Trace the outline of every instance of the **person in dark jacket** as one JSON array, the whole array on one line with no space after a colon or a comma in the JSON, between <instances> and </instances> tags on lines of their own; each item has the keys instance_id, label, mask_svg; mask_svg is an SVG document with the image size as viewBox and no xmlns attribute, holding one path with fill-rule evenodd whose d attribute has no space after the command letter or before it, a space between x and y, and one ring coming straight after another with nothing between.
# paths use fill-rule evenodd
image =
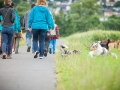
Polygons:
<instances>
[{"instance_id":1,"label":"person in dark jacket","mask_svg":"<svg viewBox=\"0 0 120 90\"><path fill-rule=\"evenodd\" d=\"M15 17L14 12L14 10L11 6L12 1L10 0L4 0L4 7L0 9L0 15L4 16L3 17L3 21L2 25L3 27L1 32L2 36L2 43L3 41L2 46L2 58L4 59L8 59L6 58L10 59L11 58L10 54L12 49L12 39L14 32L14 25L13 27ZM8 50L6 54L6 51L6 43L8 46Z\"/></svg>"}]
</instances>

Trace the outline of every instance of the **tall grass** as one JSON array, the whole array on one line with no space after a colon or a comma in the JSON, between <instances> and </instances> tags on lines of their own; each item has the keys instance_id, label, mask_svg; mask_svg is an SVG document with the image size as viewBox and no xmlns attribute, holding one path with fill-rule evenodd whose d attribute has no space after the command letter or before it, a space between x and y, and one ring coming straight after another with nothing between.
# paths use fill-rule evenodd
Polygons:
<instances>
[{"instance_id":1,"label":"tall grass","mask_svg":"<svg viewBox=\"0 0 120 90\"><path fill-rule=\"evenodd\" d=\"M96 30L92 31L89 31L84 33L80 33L72 35L66 38L65 39L64 43L68 45L70 50L76 49L81 51L83 53L76 55L71 55L67 57L63 58L60 54L61 53L59 49L58 52L56 56L56 64L57 68L56 72L58 79L57 88L55 89L60 90L120 90L120 76L119 78L120 72L120 55L118 52L117 48L115 48L112 52L116 53L118 55L118 59L117 60L110 56L103 57L101 56L96 57L92 58L89 56L88 55L89 51L87 47L93 42L98 40L107 39L109 38L115 40L120 39L120 32L116 31L107 31Z\"/></svg>"}]
</instances>

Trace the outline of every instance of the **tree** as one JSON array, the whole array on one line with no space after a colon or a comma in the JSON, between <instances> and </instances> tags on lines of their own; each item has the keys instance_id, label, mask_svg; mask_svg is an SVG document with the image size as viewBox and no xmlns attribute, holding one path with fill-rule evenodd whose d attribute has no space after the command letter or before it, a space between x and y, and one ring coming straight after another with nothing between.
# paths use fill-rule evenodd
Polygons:
<instances>
[{"instance_id":1,"label":"tree","mask_svg":"<svg viewBox=\"0 0 120 90\"><path fill-rule=\"evenodd\" d=\"M17 5L18 4L23 0L12 0L15 4L16 7Z\"/></svg>"},{"instance_id":2,"label":"tree","mask_svg":"<svg viewBox=\"0 0 120 90\"><path fill-rule=\"evenodd\" d=\"M116 0L110 0L110 2L114 2Z\"/></svg>"},{"instance_id":3,"label":"tree","mask_svg":"<svg viewBox=\"0 0 120 90\"><path fill-rule=\"evenodd\" d=\"M0 0L0 8L4 7L3 6L4 0Z\"/></svg>"},{"instance_id":4,"label":"tree","mask_svg":"<svg viewBox=\"0 0 120 90\"><path fill-rule=\"evenodd\" d=\"M31 5L29 3L21 1L16 7L15 9L17 10L21 18L21 23L23 19L23 17L24 15L27 10L29 10Z\"/></svg>"},{"instance_id":5,"label":"tree","mask_svg":"<svg viewBox=\"0 0 120 90\"><path fill-rule=\"evenodd\" d=\"M79 1L78 1L72 4L71 7L71 12L73 16L74 14L74 18L77 30L81 31L90 29L91 28L97 27L99 23L99 17L98 17L101 13L99 9L100 8L102 7L96 3L98 2L95 0L81 0Z\"/></svg>"},{"instance_id":6,"label":"tree","mask_svg":"<svg viewBox=\"0 0 120 90\"><path fill-rule=\"evenodd\" d=\"M81 1L77 1L77 2L72 4L71 7L71 12L73 13L77 13L81 16L90 16L96 13L98 13L98 8L102 7L96 3L98 2L95 0L79 0Z\"/></svg>"},{"instance_id":7,"label":"tree","mask_svg":"<svg viewBox=\"0 0 120 90\"><path fill-rule=\"evenodd\" d=\"M120 1L119 1L115 3L114 6L115 7L120 7Z\"/></svg>"}]
</instances>

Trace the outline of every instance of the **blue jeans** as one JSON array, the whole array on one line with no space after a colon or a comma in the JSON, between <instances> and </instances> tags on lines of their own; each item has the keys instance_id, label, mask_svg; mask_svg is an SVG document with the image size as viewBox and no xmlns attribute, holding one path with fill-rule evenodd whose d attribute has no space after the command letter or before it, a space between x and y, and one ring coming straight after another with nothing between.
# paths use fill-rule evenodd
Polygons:
<instances>
[{"instance_id":1,"label":"blue jeans","mask_svg":"<svg viewBox=\"0 0 120 90\"><path fill-rule=\"evenodd\" d=\"M50 43L49 48L53 49L52 50L52 53L55 53L56 51L56 39L52 40L50 40Z\"/></svg>"},{"instance_id":2,"label":"blue jeans","mask_svg":"<svg viewBox=\"0 0 120 90\"><path fill-rule=\"evenodd\" d=\"M12 28L7 27L3 27L1 34L2 32L2 43L3 41L2 46L2 53L6 53L6 45L8 45L8 52L7 53L9 57L12 49L12 40L14 32L14 29Z\"/></svg>"},{"instance_id":3,"label":"blue jeans","mask_svg":"<svg viewBox=\"0 0 120 90\"><path fill-rule=\"evenodd\" d=\"M31 46L31 44L32 32L31 32L27 30L26 31L26 40L27 46ZM32 51L34 51L33 44L33 40L32 43Z\"/></svg>"},{"instance_id":4,"label":"blue jeans","mask_svg":"<svg viewBox=\"0 0 120 90\"><path fill-rule=\"evenodd\" d=\"M44 48L45 36L47 31L46 30L38 29L34 29L32 30L33 34L33 45L35 52L38 51L39 51L40 54L38 55L41 57L43 57L44 53ZM39 42L39 49L38 46L38 40Z\"/></svg>"}]
</instances>

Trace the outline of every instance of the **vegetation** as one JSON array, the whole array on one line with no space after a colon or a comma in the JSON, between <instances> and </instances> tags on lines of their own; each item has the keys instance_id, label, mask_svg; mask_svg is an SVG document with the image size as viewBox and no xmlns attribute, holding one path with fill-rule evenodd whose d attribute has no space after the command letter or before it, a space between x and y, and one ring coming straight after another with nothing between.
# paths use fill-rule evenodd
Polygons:
<instances>
[{"instance_id":1,"label":"vegetation","mask_svg":"<svg viewBox=\"0 0 120 90\"><path fill-rule=\"evenodd\" d=\"M112 16L108 18L108 21L102 21L104 22L99 21L99 18L103 16L103 12L102 8L106 6L102 5L104 6L100 5L98 5L97 2L99 0L77 0L77 2L72 3L71 6L71 10L70 10L65 13L65 12L61 10L59 15L54 15L55 21L56 19L56 24L58 24L60 31L61 36L68 36L75 33L80 32L88 31L89 30L94 29L111 30L118 30L119 32L120 28L120 17ZM23 20L23 17L26 11L30 9L30 3L27 2L27 0L13 0L15 3L15 8L18 12L21 18L21 24ZM57 8L56 7L58 6L52 3L54 2L49 2L49 7ZM115 5L114 7L119 7L119 0ZM35 2L35 0L31 0L31 3ZM106 0L102 0L104 3L105 5L106 1ZM1 2L4 2L1 0L0 3L1 5ZM60 0L55 0L56 1L60 1ZM64 1L65 0L61 0L62 3L62 1ZM110 0L113 1L115 0ZM47 0L49 1L51 0Z\"/></svg>"},{"instance_id":2,"label":"vegetation","mask_svg":"<svg viewBox=\"0 0 120 90\"><path fill-rule=\"evenodd\" d=\"M120 28L120 20L119 22L120 17L114 16L114 15L110 17L108 17L108 21L102 21L102 22L98 19L103 16L103 12L102 8L104 7L105 8L104 4L103 6L96 4L97 2L97 0L77 0L77 2L73 3L71 6L71 10L66 12L68 13L67 14L61 11L61 13L57 15L54 16L56 20L56 22L58 25L60 29L60 34L63 36L67 36L77 32L81 32L86 31L93 29L111 30L118 30L119 32ZM105 3L106 3L106 0L101 0ZM118 1L117 3L119 3ZM71 28L72 27L74 28Z\"/></svg>"},{"instance_id":3,"label":"vegetation","mask_svg":"<svg viewBox=\"0 0 120 90\"><path fill-rule=\"evenodd\" d=\"M56 58L56 64L57 68L56 73L58 78L57 89L58 90L120 90L120 84L119 86L120 80L120 76L119 78L120 70L120 56L118 52L117 48L111 51L117 54L118 58L117 60L114 58L110 56L106 56L104 57L100 56L92 58L89 56L88 55L89 52L88 47L91 43L96 41L111 38L114 40L118 40L119 37L120 39L120 32L116 31L111 31L93 30L95 31L91 31L75 34L74 34L66 38L65 37L64 43L68 45L69 49L72 50L76 49L81 51L82 52L81 54L71 55L67 57L64 58L60 56L61 53L59 49Z\"/></svg>"},{"instance_id":4,"label":"vegetation","mask_svg":"<svg viewBox=\"0 0 120 90\"><path fill-rule=\"evenodd\" d=\"M20 21L21 19L21 24L23 22L23 18L27 10L28 11L29 10L31 5L29 3L22 1L15 7L15 8L18 12L21 18Z\"/></svg>"},{"instance_id":5,"label":"vegetation","mask_svg":"<svg viewBox=\"0 0 120 90\"><path fill-rule=\"evenodd\" d=\"M0 0L0 8L4 7L3 6L3 1L5 0Z\"/></svg>"}]
</instances>

